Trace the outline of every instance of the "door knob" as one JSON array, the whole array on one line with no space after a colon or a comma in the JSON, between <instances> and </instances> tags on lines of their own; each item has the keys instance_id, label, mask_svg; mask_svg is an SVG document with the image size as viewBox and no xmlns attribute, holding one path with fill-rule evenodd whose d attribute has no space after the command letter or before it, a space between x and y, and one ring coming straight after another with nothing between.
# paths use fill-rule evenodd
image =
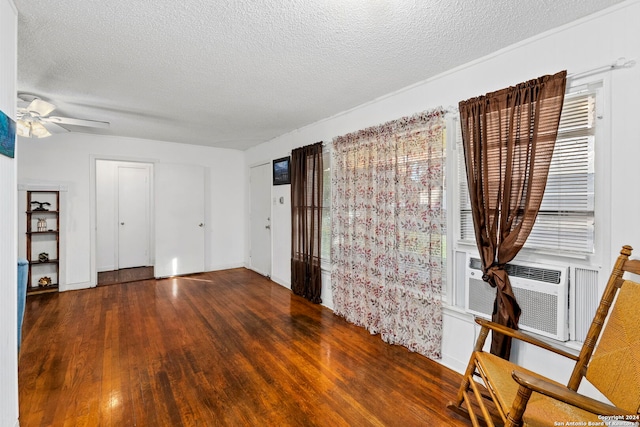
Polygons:
<instances>
[{"instance_id":1,"label":"door knob","mask_svg":"<svg viewBox=\"0 0 640 427\"><path fill-rule=\"evenodd\" d=\"M203 227L204 225L205 224L201 223L200 222L199 227Z\"/></svg>"},{"instance_id":2,"label":"door knob","mask_svg":"<svg viewBox=\"0 0 640 427\"><path fill-rule=\"evenodd\" d=\"M266 229L271 229L270 225L266 225L265 228Z\"/></svg>"},{"instance_id":3,"label":"door knob","mask_svg":"<svg viewBox=\"0 0 640 427\"><path fill-rule=\"evenodd\" d=\"M122 222L119 224L123 225L126 223Z\"/></svg>"}]
</instances>

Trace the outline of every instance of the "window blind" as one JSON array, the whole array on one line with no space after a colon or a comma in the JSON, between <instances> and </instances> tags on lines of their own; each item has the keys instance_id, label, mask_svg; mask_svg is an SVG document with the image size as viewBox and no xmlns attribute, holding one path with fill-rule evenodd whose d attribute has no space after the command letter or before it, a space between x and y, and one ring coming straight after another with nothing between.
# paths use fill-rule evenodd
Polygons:
<instances>
[{"instance_id":1,"label":"window blind","mask_svg":"<svg viewBox=\"0 0 640 427\"><path fill-rule=\"evenodd\" d=\"M594 170L595 114L596 92L592 90L583 90L573 93L568 93L565 97L558 133L541 208L532 231L525 245L528 248L588 254L594 252ZM473 243L475 239L467 182L461 133L457 128L456 142L458 157L459 203L460 209L459 224L460 240Z\"/></svg>"}]
</instances>

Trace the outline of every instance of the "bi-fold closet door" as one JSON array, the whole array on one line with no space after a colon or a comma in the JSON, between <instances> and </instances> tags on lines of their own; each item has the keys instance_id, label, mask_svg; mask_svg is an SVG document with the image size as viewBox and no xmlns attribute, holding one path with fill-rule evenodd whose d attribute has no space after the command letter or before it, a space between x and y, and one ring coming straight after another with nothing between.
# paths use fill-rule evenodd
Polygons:
<instances>
[{"instance_id":1,"label":"bi-fold closet door","mask_svg":"<svg viewBox=\"0 0 640 427\"><path fill-rule=\"evenodd\" d=\"M205 270L205 168L201 166L164 163L144 163L121 161L97 160L96 168L97 271L106 271L145 266L154 266L154 277L164 277L201 272Z\"/></svg>"}]
</instances>

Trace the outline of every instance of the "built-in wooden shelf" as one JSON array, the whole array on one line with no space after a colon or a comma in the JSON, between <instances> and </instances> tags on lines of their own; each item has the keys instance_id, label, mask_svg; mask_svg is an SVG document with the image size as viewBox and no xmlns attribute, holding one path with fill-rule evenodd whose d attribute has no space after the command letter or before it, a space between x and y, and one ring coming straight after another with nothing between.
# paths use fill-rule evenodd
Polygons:
<instances>
[{"instance_id":1,"label":"built-in wooden shelf","mask_svg":"<svg viewBox=\"0 0 640 427\"><path fill-rule=\"evenodd\" d=\"M58 285L56 284L52 284L44 287L34 287L31 289L29 289L28 294L31 295L42 294L58 292Z\"/></svg>"},{"instance_id":2,"label":"built-in wooden shelf","mask_svg":"<svg viewBox=\"0 0 640 427\"><path fill-rule=\"evenodd\" d=\"M51 277L52 281L59 281L60 263L60 240L59 232L60 226L60 200L59 191L45 191L27 191L26 230L26 256L29 263L27 286L27 295L58 292L58 283L52 283L45 286L39 286L39 280L43 277ZM37 198L39 203L46 202L52 210L30 210ZM47 230L42 231L36 231L38 219L47 219ZM40 252L46 251L51 258L45 261L39 261Z\"/></svg>"},{"instance_id":3,"label":"built-in wooden shelf","mask_svg":"<svg viewBox=\"0 0 640 427\"><path fill-rule=\"evenodd\" d=\"M60 262L56 259L49 259L51 260L43 261L36 260L32 261L29 261L31 265L46 264L52 264Z\"/></svg>"}]
</instances>

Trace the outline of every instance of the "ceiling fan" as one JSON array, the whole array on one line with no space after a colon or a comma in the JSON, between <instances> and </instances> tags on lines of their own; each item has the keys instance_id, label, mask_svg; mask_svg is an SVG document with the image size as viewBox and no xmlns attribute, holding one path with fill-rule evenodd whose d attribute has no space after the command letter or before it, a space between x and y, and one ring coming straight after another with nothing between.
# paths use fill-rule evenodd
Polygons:
<instances>
[{"instance_id":1,"label":"ceiling fan","mask_svg":"<svg viewBox=\"0 0 640 427\"><path fill-rule=\"evenodd\" d=\"M24 137L42 138L47 137L55 133L62 133L70 131L64 125L98 128L109 128L109 122L54 116L48 115L55 110L56 106L31 94L19 93L18 96L17 121L17 134Z\"/></svg>"}]
</instances>

